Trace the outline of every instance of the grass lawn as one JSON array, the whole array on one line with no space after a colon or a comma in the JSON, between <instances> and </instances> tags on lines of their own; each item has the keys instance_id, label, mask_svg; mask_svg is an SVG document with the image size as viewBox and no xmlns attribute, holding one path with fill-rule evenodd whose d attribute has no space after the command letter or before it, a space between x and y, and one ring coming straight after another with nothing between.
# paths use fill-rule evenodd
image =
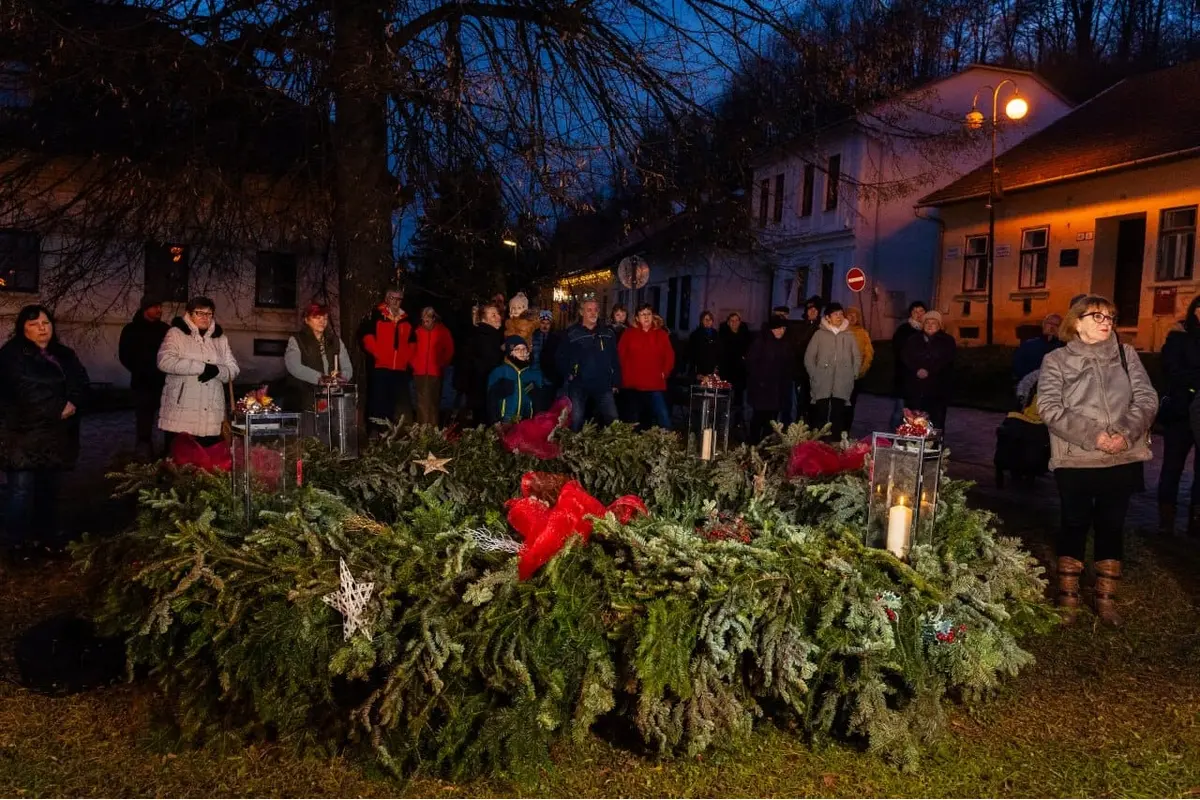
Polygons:
<instances>
[{"instance_id":1,"label":"grass lawn","mask_svg":"<svg viewBox=\"0 0 1200 800\"><path fill-rule=\"evenodd\" d=\"M578 750L564 746L556 755L556 767L535 786L517 787L501 778L456 785L420 774L405 784L385 775L364 754L298 755L288 743L260 744L224 743L200 749L177 748L156 716L160 701L148 683L51 699L28 692L9 682L0 683L0 796L457 796L530 794L552 796L1181 796L1200 796L1200 626L1194 601L1198 587L1195 549L1179 540L1145 545L1133 540L1122 601L1127 627L1117 632L1097 628L1091 615L1081 616L1079 625L1030 643L1039 663L1005 686L999 696L972 712L952 706L950 731L928 753L919 772L907 775L847 744L815 746L785 731L763 729L734 748L695 760L653 761L594 739ZM79 605L80 580L65 564L0 576L0 630L2 667L11 674L11 640L23 627L49 613ZM1007 531L1023 535L1038 556L1046 556L1044 509L1009 501Z\"/></svg>"}]
</instances>

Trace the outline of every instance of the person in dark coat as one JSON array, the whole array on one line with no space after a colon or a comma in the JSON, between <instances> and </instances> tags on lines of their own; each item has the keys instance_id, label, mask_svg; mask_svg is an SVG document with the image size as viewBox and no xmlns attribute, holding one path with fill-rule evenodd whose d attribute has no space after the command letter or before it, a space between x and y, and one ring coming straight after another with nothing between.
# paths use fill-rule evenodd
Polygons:
<instances>
[{"instance_id":1,"label":"person in dark coat","mask_svg":"<svg viewBox=\"0 0 1200 800\"><path fill-rule=\"evenodd\" d=\"M747 399L753 410L748 440L752 443L760 442L770 430L770 422L779 419L791 401L790 393L795 369L791 348L785 338L788 320L773 316L764 326L760 334L754 338L746 357L747 381Z\"/></svg>"},{"instance_id":2,"label":"person in dark coat","mask_svg":"<svg viewBox=\"0 0 1200 800\"><path fill-rule=\"evenodd\" d=\"M602 424L606 425L616 421L618 414L614 393L622 383L617 338L611 327L599 322L599 305L594 299L586 299L580 305L580 321L568 328L556 355L556 365L566 382L566 392L571 404L571 428L577 432L582 429L590 408Z\"/></svg>"},{"instance_id":3,"label":"person in dark coat","mask_svg":"<svg viewBox=\"0 0 1200 800\"><path fill-rule=\"evenodd\" d=\"M720 376L732 384L732 423L741 436L745 426L744 409L745 405L746 373L746 357L753 340L751 331L737 312L732 312L721 325L718 335L720 347Z\"/></svg>"},{"instance_id":4,"label":"person in dark coat","mask_svg":"<svg viewBox=\"0 0 1200 800\"><path fill-rule=\"evenodd\" d=\"M1029 374L1041 368L1042 360L1046 354L1064 345L1057 334L1063 318L1057 314L1050 314L1042 321L1042 332L1039 336L1023 341L1014 354L1013 367L1014 385L1019 383Z\"/></svg>"},{"instance_id":5,"label":"person in dark coat","mask_svg":"<svg viewBox=\"0 0 1200 800\"><path fill-rule=\"evenodd\" d=\"M793 373L796 383L796 419L807 419L811 411L812 402L810 380L804 359L810 342L821 325L823 302L819 296L815 295L806 300L804 318L789 328L785 338L789 343L794 359Z\"/></svg>"},{"instance_id":6,"label":"person in dark coat","mask_svg":"<svg viewBox=\"0 0 1200 800\"><path fill-rule=\"evenodd\" d=\"M79 412L84 402L89 382L87 373L74 351L58 342L52 313L41 305L29 305L19 311L11 340L0 349L0 459L7 478L8 497L3 529L0 533L0 545L8 556L38 540L43 544L60 545L55 512L61 472L73 468L78 458L80 446Z\"/></svg>"},{"instance_id":7,"label":"person in dark coat","mask_svg":"<svg viewBox=\"0 0 1200 800\"><path fill-rule=\"evenodd\" d=\"M926 412L934 428L944 430L952 386L952 376L956 347L955 339L942 330L942 316L937 310L924 313L921 333L907 337L901 357L904 368L904 404L908 409Z\"/></svg>"},{"instance_id":8,"label":"person in dark coat","mask_svg":"<svg viewBox=\"0 0 1200 800\"><path fill-rule=\"evenodd\" d=\"M467 397L467 406L471 411L474 425L484 424L488 421L487 392L488 380L492 372L504 359L504 335L500 308L494 305L486 305L480 309L478 320L464 350L460 366L461 387Z\"/></svg>"},{"instance_id":9,"label":"person in dark coat","mask_svg":"<svg viewBox=\"0 0 1200 800\"><path fill-rule=\"evenodd\" d=\"M701 313L699 326L690 334L688 342L688 362L690 374L695 378L713 374L719 371L721 359L720 343L713 314L706 310Z\"/></svg>"},{"instance_id":10,"label":"person in dark coat","mask_svg":"<svg viewBox=\"0 0 1200 800\"><path fill-rule=\"evenodd\" d=\"M553 329L553 316L550 310L541 310L538 315L538 325L533 334L531 351L533 364L541 370L542 384L535 399L537 412L546 411L552 406L563 381L556 364L557 352L562 340L561 333Z\"/></svg>"},{"instance_id":11,"label":"person in dark coat","mask_svg":"<svg viewBox=\"0 0 1200 800\"><path fill-rule=\"evenodd\" d=\"M1196 393L1200 390L1200 295L1190 302L1185 319L1169 332L1161 351L1162 365L1166 386L1158 418L1163 427L1164 441L1163 462L1158 485L1159 531L1170 536L1174 530L1179 486L1189 454L1195 443L1190 422L1190 413ZM1200 488L1193 477L1189 506L1187 532L1189 536L1200 536Z\"/></svg>"},{"instance_id":12,"label":"person in dark coat","mask_svg":"<svg viewBox=\"0 0 1200 800\"><path fill-rule=\"evenodd\" d=\"M170 327L163 319L162 301L148 294L141 298L139 309L132 319L122 330L119 342L119 361L131 374L130 386L135 408L137 455L149 460L154 458L153 430L158 417L165 376L157 367L157 354Z\"/></svg>"},{"instance_id":13,"label":"person in dark coat","mask_svg":"<svg viewBox=\"0 0 1200 800\"><path fill-rule=\"evenodd\" d=\"M922 329L922 322L927 309L922 301L915 301L909 305L909 317L896 330L892 339L892 350L894 366L894 391L895 401L890 423L891 430L898 428L903 420L903 411L905 403L905 379L906 373L902 358L905 344L912 335L919 333Z\"/></svg>"}]
</instances>

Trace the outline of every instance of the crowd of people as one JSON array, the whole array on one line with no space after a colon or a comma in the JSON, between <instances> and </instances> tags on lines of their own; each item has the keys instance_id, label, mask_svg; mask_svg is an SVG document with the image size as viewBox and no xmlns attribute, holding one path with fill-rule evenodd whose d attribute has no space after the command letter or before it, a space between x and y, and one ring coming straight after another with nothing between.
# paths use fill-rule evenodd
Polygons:
<instances>
[{"instance_id":1,"label":"crowd of people","mask_svg":"<svg viewBox=\"0 0 1200 800\"><path fill-rule=\"evenodd\" d=\"M850 429L861 384L874 359L874 348L857 309L809 298L801 320L791 320L788 307L778 307L756 333L734 312L719 324L708 310L678 348L652 305L637 306L632 316L620 305L603 321L597 300L584 300L576 322L559 331L549 310L533 310L522 293L478 306L465 341L458 342L433 308L424 308L415 324L403 309L404 291L394 287L362 324L356 340L369 368L366 416L377 427L401 418L441 426L453 415L474 425L525 420L565 396L571 403L570 427L623 420L646 427L673 428L672 380L682 375L688 384L714 375L730 383L734 425L743 441L760 442L774 422L806 421L839 437ZM1065 317L1047 315L1040 335L1021 343L1013 360L1016 408L998 431L997 462L1007 437L1016 429L1018 450L1044 447L1043 468L1053 470L1062 508L1056 552L1058 601L1070 620L1079 607L1087 536L1094 534L1094 606L1104 622L1120 623L1115 601L1123 557L1124 523L1131 497L1144 488L1143 464L1151 458L1149 431L1157 417L1166 445L1158 495L1161 530L1174 531L1180 482L1200 424L1200 297L1163 344L1162 361L1166 388L1160 399L1133 347L1118 341L1115 306L1103 296L1074 297ZM7 476L8 496L0 547L8 551L30 541L55 542L58 481L79 455L79 412L86 404L89 376L73 350L59 342L52 310L33 304L19 311L11 338L0 350L0 461ZM182 433L206 447L221 440L240 370L211 299L197 296L168 324L160 300L146 296L120 336L119 359L130 374L139 455L155 458L154 430L163 431L165 449ZM944 428L952 390L956 347L938 312L914 301L892 338L896 426L904 409L924 411L936 428ZM329 308L315 302L304 309L302 326L287 342L285 409L311 408L320 386L354 378L352 354L331 326ZM1200 537L1200 489L1193 480L1187 515L1187 534ZM453 368L456 404L443 408L443 381Z\"/></svg>"}]
</instances>

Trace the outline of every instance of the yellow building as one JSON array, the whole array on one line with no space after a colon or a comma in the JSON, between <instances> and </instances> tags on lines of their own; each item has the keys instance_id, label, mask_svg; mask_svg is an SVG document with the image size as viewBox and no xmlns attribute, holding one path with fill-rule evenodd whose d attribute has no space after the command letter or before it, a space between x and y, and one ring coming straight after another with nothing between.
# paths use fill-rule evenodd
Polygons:
<instances>
[{"instance_id":1,"label":"yellow building","mask_svg":"<svg viewBox=\"0 0 1200 800\"><path fill-rule=\"evenodd\" d=\"M921 200L918 205L936 208L942 223L941 257L933 304L946 316L947 330L968 347L987 341L988 259L994 260L994 342L1011 345L1036 332L1044 315L1064 312L1073 296L1087 292L1111 297L1119 309L1118 327L1124 339L1145 350L1157 350L1197 291L1196 248L1197 207L1200 202L1200 61L1125 79L997 158L994 237L989 237L990 162Z\"/></svg>"}]
</instances>

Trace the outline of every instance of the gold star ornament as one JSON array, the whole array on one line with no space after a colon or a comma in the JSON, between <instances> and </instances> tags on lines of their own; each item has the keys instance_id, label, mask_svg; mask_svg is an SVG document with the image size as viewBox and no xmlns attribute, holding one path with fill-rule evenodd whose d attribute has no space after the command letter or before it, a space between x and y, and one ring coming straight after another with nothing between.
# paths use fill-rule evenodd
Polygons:
<instances>
[{"instance_id":1,"label":"gold star ornament","mask_svg":"<svg viewBox=\"0 0 1200 800\"><path fill-rule=\"evenodd\" d=\"M412 462L424 468L424 475L428 475L434 472L440 472L450 474L446 468L446 464L453 460L452 458L437 458L432 452L428 452L424 459L416 459Z\"/></svg>"}]
</instances>

